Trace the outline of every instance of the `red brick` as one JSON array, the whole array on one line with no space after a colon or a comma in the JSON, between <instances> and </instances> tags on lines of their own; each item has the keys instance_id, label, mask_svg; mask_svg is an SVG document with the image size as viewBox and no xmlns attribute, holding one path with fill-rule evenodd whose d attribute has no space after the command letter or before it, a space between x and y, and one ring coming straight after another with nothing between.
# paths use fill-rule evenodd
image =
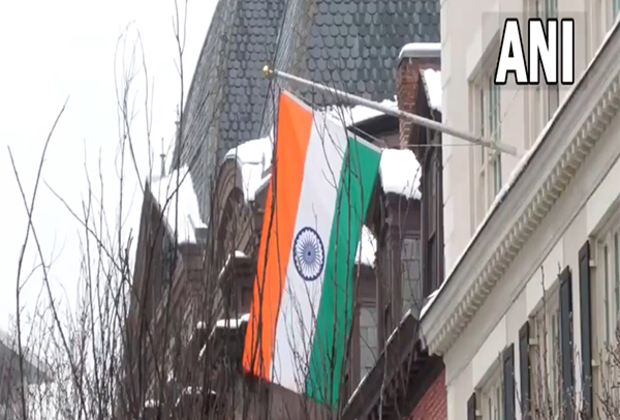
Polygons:
<instances>
[{"instance_id":1,"label":"red brick","mask_svg":"<svg viewBox=\"0 0 620 420\"><path fill-rule=\"evenodd\" d=\"M440 69L440 60L433 58L408 58L401 61L397 70L396 82L397 102L400 110L412 113L417 113L415 100L416 100L417 91L421 69L428 68ZM411 130L411 123L401 119L399 127L399 143L401 148L406 148L410 140Z\"/></svg>"},{"instance_id":2,"label":"red brick","mask_svg":"<svg viewBox=\"0 0 620 420\"><path fill-rule=\"evenodd\" d=\"M447 397L445 383L445 371L442 371L425 393L412 412L408 420L447 420Z\"/></svg>"}]
</instances>

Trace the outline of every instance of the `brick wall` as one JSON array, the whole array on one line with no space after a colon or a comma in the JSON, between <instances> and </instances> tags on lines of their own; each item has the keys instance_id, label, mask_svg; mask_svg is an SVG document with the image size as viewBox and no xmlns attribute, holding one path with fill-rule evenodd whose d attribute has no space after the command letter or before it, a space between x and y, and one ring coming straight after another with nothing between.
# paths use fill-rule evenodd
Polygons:
<instances>
[{"instance_id":1,"label":"brick wall","mask_svg":"<svg viewBox=\"0 0 620 420\"><path fill-rule=\"evenodd\" d=\"M442 370L416 406L408 420L447 420L447 397L445 383L445 370Z\"/></svg>"},{"instance_id":2,"label":"brick wall","mask_svg":"<svg viewBox=\"0 0 620 420\"><path fill-rule=\"evenodd\" d=\"M396 84L397 100L399 109L414 114L422 114L417 106L416 101L418 97L418 88L420 85L420 70L430 68L440 70L440 59L437 57L418 57L412 56L401 59L397 69ZM412 123L404 120L401 117L400 124L400 129L399 146L403 149L407 144L410 137L412 127Z\"/></svg>"}]
</instances>

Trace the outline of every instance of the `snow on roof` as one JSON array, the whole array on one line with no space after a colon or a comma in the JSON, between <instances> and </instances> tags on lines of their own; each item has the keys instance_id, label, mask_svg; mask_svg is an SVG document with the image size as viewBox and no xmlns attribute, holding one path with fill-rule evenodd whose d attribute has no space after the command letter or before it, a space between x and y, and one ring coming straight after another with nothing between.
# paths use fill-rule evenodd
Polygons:
<instances>
[{"instance_id":1,"label":"snow on roof","mask_svg":"<svg viewBox=\"0 0 620 420\"><path fill-rule=\"evenodd\" d=\"M218 276L218 279L221 279L229 266L232 260L232 253L229 253L223 266ZM234 255L235 258L240 259L244 258L248 258L248 256L243 252L239 250L235 250Z\"/></svg>"},{"instance_id":2,"label":"snow on roof","mask_svg":"<svg viewBox=\"0 0 620 420\"><path fill-rule=\"evenodd\" d=\"M357 105L352 107L340 106L332 106L325 108L325 112L331 117L337 121L348 127L385 114L384 112L380 111L360 105ZM398 111L398 106L396 100L387 100L387 99L379 103L383 106L395 111Z\"/></svg>"},{"instance_id":3,"label":"snow on roof","mask_svg":"<svg viewBox=\"0 0 620 420\"><path fill-rule=\"evenodd\" d=\"M150 191L162 210L163 216L168 228L171 233L177 232L179 243L196 243L196 239L195 230L199 228L206 228L200 217L198 202L188 170L188 166L185 166L172 172L167 176L154 178L149 187Z\"/></svg>"},{"instance_id":4,"label":"snow on roof","mask_svg":"<svg viewBox=\"0 0 620 420\"><path fill-rule=\"evenodd\" d=\"M375 263L376 241L375 237L371 231L365 224L362 228L361 236L356 253L355 261L358 264L374 267Z\"/></svg>"},{"instance_id":5,"label":"snow on roof","mask_svg":"<svg viewBox=\"0 0 620 420\"><path fill-rule=\"evenodd\" d=\"M507 181L496 196L493 202L468 243L455 261L452 268L434 295L425 305L420 315L420 319L425 315L458 268L458 267L469 251L473 244L484 229L490 219L526 168L535 153L546 138L549 132L576 91L581 85L593 64L603 50L612 34L617 30L620 25L620 14L611 29L608 31L598 49L577 82L573 84L563 101L561 101L556 111L543 128L534 143L522 157L511 173Z\"/></svg>"},{"instance_id":6,"label":"snow on roof","mask_svg":"<svg viewBox=\"0 0 620 420\"><path fill-rule=\"evenodd\" d=\"M256 192L264 185L271 175L268 171L271 165L271 160L273 152L273 141L271 136L248 141L228 151L223 160L236 159L241 172L242 186L245 199L250 202L254 201Z\"/></svg>"},{"instance_id":7,"label":"snow on roof","mask_svg":"<svg viewBox=\"0 0 620 420\"><path fill-rule=\"evenodd\" d=\"M413 152L408 149L384 149L381 156L380 167L380 172L382 187L385 193L394 193L402 195L410 199L421 199L420 184L421 168Z\"/></svg>"},{"instance_id":8,"label":"snow on roof","mask_svg":"<svg viewBox=\"0 0 620 420\"><path fill-rule=\"evenodd\" d=\"M433 109L441 112L442 99L442 95L441 72L433 69L426 69L421 72L423 81L425 88L430 107Z\"/></svg>"},{"instance_id":9,"label":"snow on roof","mask_svg":"<svg viewBox=\"0 0 620 420\"><path fill-rule=\"evenodd\" d=\"M409 57L421 58L422 57L439 57L441 50L441 43L409 43L404 46L401 50L399 56L399 60Z\"/></svg>"}]
</instances>

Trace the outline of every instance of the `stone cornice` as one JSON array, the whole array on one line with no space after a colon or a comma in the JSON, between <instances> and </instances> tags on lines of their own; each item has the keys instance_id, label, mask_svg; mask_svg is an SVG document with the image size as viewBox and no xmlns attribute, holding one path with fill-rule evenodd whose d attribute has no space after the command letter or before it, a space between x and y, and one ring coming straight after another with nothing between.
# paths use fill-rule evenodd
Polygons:
<instances>
[{"instance_id":1,"label":"stone cornice","mask_svg":"<svg viewBox=\"0 0 620 420\"><path fill-rule=\"evenodd\" d=\"M440 355L447 352L467 326L532 234L541 223L573 178L616 114L620 105L620 35L617 25L603 47L558 112L548 131L519 177L489 219L458 264L431 307L422 320L422 331L430 353Z\"/></svg>"}]
</instances>

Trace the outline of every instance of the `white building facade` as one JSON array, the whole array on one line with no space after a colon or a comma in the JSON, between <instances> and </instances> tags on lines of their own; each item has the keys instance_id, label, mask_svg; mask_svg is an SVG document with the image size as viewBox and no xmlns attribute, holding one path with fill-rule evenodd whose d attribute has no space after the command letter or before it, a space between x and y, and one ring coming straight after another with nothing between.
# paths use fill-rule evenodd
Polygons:
<instances>
[{"instance_id":1,"label":"white building facade","mask_svg":"<svg viewBox=\"0 0 620 420\"><path fill-rule=\"evenodd\" d=\"M517 157L474 146L462 147L463 141L443 135L444 227L446 279L430 305L424 311L421 322L422 334L430 353L444 356L449 420L474 419L490 420L528 418L527 413L544 410L548 419L576 418L581 410L591 418L605 418L604 404L615 369L609 368L608 350L617 344L616 329L620 316L620 117L620 30L614 22L620 8L619 0L483 0L475 2L441 0L443 116L445 124L502 141L519 149ZM572 86L495 86L493 82L504 18L511 17L573 17L576 22L576 83Z\"/></svg>"}]
</instances>

